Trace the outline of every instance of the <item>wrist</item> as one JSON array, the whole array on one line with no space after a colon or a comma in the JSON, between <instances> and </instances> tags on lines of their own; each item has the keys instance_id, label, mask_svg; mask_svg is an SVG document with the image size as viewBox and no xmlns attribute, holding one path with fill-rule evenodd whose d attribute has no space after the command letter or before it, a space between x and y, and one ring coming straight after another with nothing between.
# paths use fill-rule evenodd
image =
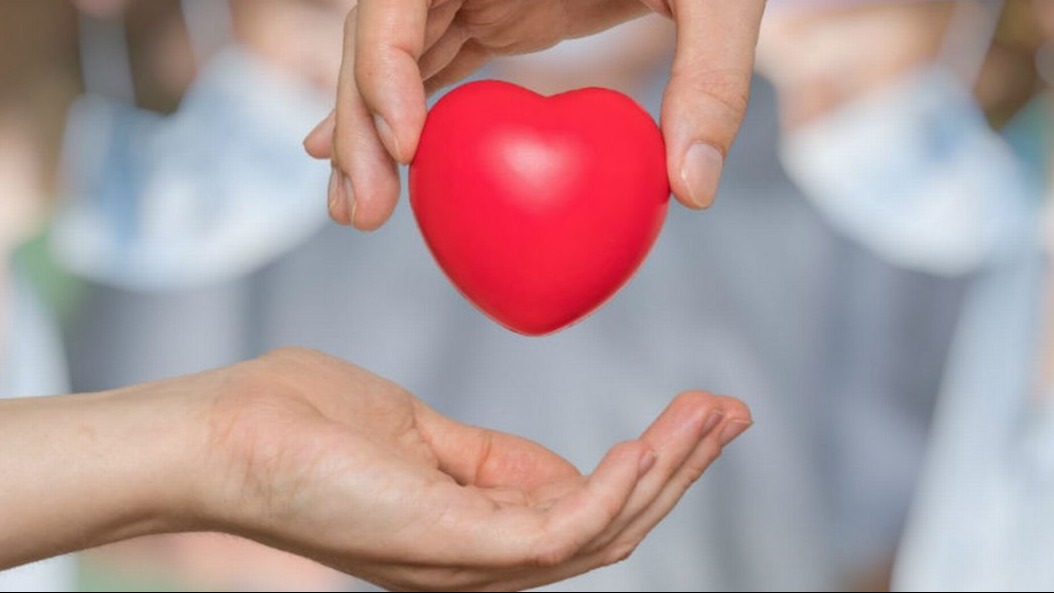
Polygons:
<instances>
[{"instance_id":1,"label":"wrist","mask_svg":"<svg viewBox=\"0 0 1054 593\"><path fill-rule=\"evenodd\" d=\"M263 418L284 417L281 398L273 396L281 378L263 373L256 362L247 362L176 380L172 388L181 405L184 431L178 440L185 447L181 456L173 460L187 478L181 491L169 501L168 509L175 511L174 522L196 530L224 532L253 539L263 538L269 530L276 503L272 481L278 477L274 461L283 458L283 452L269 431L261 428Z\"/></svg>"},{"instance_id":2,"label":"wrist","mask_svg":"<svg viewBox=\"0 0 1054 593\"><path fill-rule=\"evenodd\" d=\"M205 492L201 470L202 449L199 424L194 402L199 396L179 389L179 381L147 384L86 396L83 415L84 425L99 427L93 447L96 454L106 460L95 481L103 490L97 496L112 499L114 504L114 519L105 538L111 542L150 534L201 530L206 528L199 513Z\"/></svg>"},{"instance_id":3,"label":"wrist","mask_svg":"<svg viewBox=\"0 0 1054 593\"><path fill-rule=\"evenodd\" d=\"M254 390L247 383L243 364L130 388L119 395L130 411L126 414L140 418L131 438L152 441L152 448L143 460L151 466L140 468L142 495L149 502L144 510L148 520L142 526L155 532L200 531L219 531L238 534L248 532L257 523L260 489L254 486L258 481L252 455L252 436L248 428L253 422L246 420L253 408Z\"/></svg>"},{"instance_id":4,"label":"wrist","mask_svg":"<svg viewBox=\"0 0 1054 593\"><path fill-rule=\"evenodd\" d=\"M0 484L0 568L148 534L195 529L192 499L195 490L187 476L192 476L189 422L174 415L178 406L174 398L156 398L151 389L135 388L106 392L0 401Z\"/></svg>"}]
</instances>

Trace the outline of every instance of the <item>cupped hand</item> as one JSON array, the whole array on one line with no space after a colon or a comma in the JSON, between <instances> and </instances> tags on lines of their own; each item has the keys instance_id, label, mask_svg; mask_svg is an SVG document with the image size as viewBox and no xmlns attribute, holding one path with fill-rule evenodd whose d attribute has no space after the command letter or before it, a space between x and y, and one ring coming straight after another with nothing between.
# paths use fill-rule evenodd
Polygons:
<instances>
[{"instance_id":1,"label":"cupped hand","mask_svg":"<svg viewBox=\"0 0 1054 593\"><path fill-rule=\"evenodd\" d=\"M649 8L672 17L678 26L676 54L662 109L661 124L666 144L669 181L675 196L688 207L704 208L714 200L724 162L746 109L757 35L765 0L360 0L346 20L344 52L335 110L308 135L304 145L313 157L332 160L333 168L328 194L330 215L335 221L365 230L378 228L390 216L400 191L396 164L412 162L426 116L426 94L466 77L493 56L526 53L548 48L561 40L595 33L646 13Z\"/></svg>"},{"instance_id":2,"label":"cupped hand","mask_svg":"<svg viewBox=\"0 0 1054 593\"><path fill-rule=\"evenodd\" d=\"M678 396L639 438L615 445L587 476L558 455L527 439L459 423L444 417L396 385L349 364L313 351L284 349L254 361L213 372L216 397L208 415L207 475L224 477L208 486L213 527L294 552L393 590L510 590L532 587L569 577L626 558L720 453L722 446L750 426L749 410L734 399L693 392Z\"/></svg>"}]
</instances>

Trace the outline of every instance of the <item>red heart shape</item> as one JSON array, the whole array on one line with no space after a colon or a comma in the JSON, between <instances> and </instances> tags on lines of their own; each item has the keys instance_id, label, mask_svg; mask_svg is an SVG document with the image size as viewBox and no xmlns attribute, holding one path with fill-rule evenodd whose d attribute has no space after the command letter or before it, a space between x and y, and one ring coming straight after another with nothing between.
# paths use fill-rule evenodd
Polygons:
<instances>
[{"instance_id":1,"label":"red heart shape","mask_svg":"<svg viewBox=\"0 0 1054 593\"><path fill-rule=\"evenodd\" d=\"M465 84L440 99L429 112L409 175L410 200L422 234L436 260L461 293L493 319L512 330L533 336L554 332L586 316L612 297L629 279L648 254L664 223L670 194L662 136L651 116L627 96L607 89L589 88L546 97L509 83L484 81Z\"/></svg>"}]
</instances>

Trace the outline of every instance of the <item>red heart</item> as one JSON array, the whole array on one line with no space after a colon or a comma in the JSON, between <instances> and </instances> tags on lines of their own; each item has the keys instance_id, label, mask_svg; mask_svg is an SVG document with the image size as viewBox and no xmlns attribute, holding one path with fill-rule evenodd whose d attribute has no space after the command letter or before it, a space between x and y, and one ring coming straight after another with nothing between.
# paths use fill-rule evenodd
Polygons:
<instances>
[{"instance_id":1,"label":"red heart","mask_svg":"<svg viewBox=\"0 0 1054 593\"><path fill-rule=\"evenodd\" d=\"M547 98L520 87L497 81L469 82L447 94L430 110L409 175L409 194L418 224L433 255L457 288L483 312L510 329L530 336L554 332L590 314L619 290L643 261L661 230L670 197L662 135L652 118L630 98L609 89L587 88Z\"/></svg>"}]
</instances>

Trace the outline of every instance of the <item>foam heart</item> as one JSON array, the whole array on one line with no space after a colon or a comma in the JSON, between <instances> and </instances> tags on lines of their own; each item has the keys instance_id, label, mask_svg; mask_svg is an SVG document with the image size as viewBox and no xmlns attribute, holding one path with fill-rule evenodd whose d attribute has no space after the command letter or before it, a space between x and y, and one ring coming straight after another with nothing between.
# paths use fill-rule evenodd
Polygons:
<instances>
[{"instance_id":1,"label":"foam heart","mask_svg":"<svg viewBox=\"0 0 1054 593\"><path fill-rule=\"evenodd\" d=\"M589 88L546 97L514 85L493 80L465 84L440 99L429 113L409 175L410 199L419 227L435 259L461 293L486 314L509 329L533 336L561 330L597 309L628 281L648 254L664 223L670 195L661 133L650 115L625 95L607 89Z\"/></svg>"}]
</instances>

